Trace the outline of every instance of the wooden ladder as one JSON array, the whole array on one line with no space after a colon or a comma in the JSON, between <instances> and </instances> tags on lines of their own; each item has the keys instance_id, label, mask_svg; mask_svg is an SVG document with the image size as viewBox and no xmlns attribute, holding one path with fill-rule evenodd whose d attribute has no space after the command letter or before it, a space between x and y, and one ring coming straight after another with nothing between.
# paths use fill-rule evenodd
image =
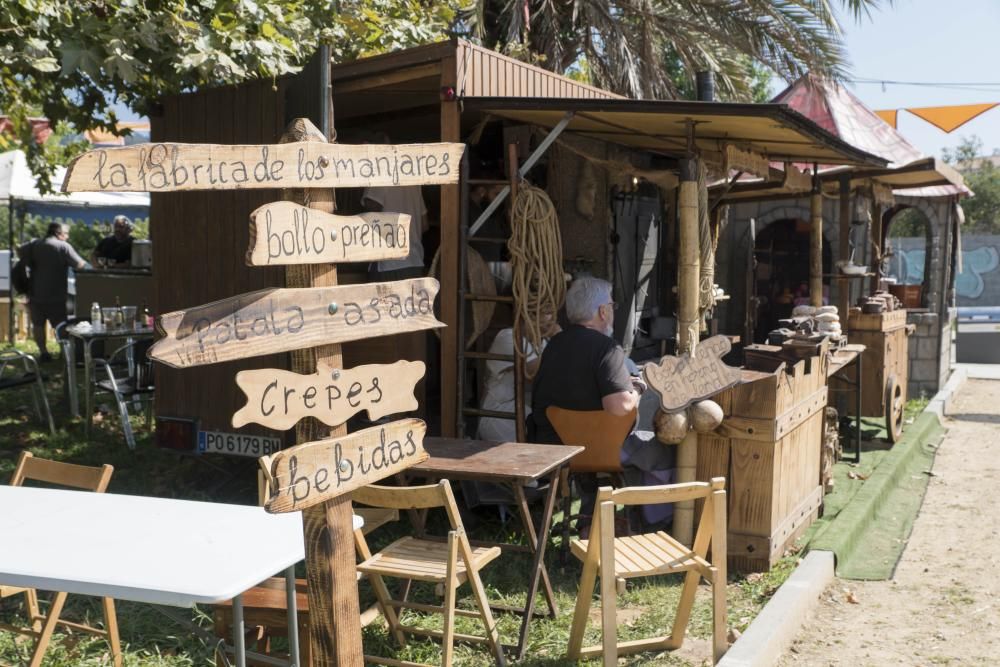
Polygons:
<instances>
[{"instance_id":1,"label":"wooden ladder","mask_svg":"<svg viewBox=\"0 0 1000 667\"><path fill-rule=\"evenodd\" d=\"M508 180L468 179L468 160L463 160L462 166L460 243L459 262L459 312L457 338L458 342L458 377L457 400L458 404L456 432L461 437L465 436L466 417L510 419L515 421L516 439L520 442L525 442L525 421L524 400L525 396L524 359L520 332L516 326L513 335L515 353L511 355L466 350L466 303L487 301L515 305L513 295L498 295L478 294L469 292L467 272L467 251L470 243L497 245L507 243L508 239L474 236L469 236L468 231L470 222L468 218L470 185L509 185L511 202L516 198L519 179L517 149L516 144L509 144L507 158ZM515 408L514 412L489 410L466 405L467 389L467 373L466 362L471 361L488 361L492 360L514 362Z\"/></svg>"}]
</instances>

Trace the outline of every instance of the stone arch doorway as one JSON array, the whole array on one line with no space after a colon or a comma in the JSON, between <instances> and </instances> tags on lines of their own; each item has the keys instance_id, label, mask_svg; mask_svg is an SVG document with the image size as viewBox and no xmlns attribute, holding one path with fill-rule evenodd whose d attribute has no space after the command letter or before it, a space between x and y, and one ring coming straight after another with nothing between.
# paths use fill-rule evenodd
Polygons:
<instances>
[{"instance_id":1,"label":"stone arch doorway","mask_svg":"<svg viewBox=\"0 0 1000 667\"><path fill-rule=\"evenodd\" d=\"M755 264L754 273L754 295L756 304L754 322L754 342L765 341L769 331L778 328L780 320L790 317L793 307L799 303L808 303L810 235L810 224L808 220L797 218L786 218L773 221L757 233L754 249ZM823 242L823 275L828 276L831 272L832 261L829 243ZM824 277L824 302L829 299L829 278Z\"/></svg>"},{"instance_id":2,"label":"stone arch doorway","mask_svg":"<svg viewBox=\"0 0 1000 667\"><path fill-rule=\"evenodd\" d=\"M930 262L932 251L932 228L930 219L919 208L906 205L898 205L886 212L883 245L882 277L889 284L889 288L909 309L926 308L930 282Z\"/></svg>"}]
</instances>

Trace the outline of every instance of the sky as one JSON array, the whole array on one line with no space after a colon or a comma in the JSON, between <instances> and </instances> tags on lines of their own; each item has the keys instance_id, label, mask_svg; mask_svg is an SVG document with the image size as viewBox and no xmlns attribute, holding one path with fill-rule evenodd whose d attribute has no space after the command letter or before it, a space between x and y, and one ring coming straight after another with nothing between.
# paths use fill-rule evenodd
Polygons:
<instances>
[{"instance_id":1,"label":"sky","mask_svg":"<svg viewBox=\"0 0 1000 667\"><path fill-rule=\"evenodd\" d=\"M872 14L872 18L857 25L849 16L842 19L852 78L935 83L989 83L993 86L974 86L961 90L936 87L870 84L850 83L849 87L866 105L875 110L914 107L1000 102L1000 0L895 0L893 6ZM948 134L908 112L899 112L898 129L912 143L926 154L940 157L943 148L957 146L962 136L977 135L983 140L983 152L989 154L1000 147L1000 107L996 107Z\"/></svg>"}]
</instances>

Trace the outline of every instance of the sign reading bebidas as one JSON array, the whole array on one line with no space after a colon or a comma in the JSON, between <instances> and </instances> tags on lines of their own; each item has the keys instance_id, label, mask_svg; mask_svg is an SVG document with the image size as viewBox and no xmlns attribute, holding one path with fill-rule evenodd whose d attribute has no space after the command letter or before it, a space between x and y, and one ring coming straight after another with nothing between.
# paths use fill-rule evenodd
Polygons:
<instances>
[{"instance_id":1,"label":"sign reading bebidas","mask_svg":"<svg viewBox=\"0 0 1000 667\"><path fill-rule=\"evenodd\" d=\"M314 188L396 186L457 183L464 144L454 143L384 145L380 144L348 145L319 142L293 142L273 145L229 145L162 143L95 149L76 158L68 167L62 188L62 192L99 191L132 192L156 192L194 190L232 190L254 188Z\"/></svg>"},{"instance_id":2,"label":"sign reading bebidas","mask_svg":"<svg viewBox=\"0 0 1000 667\"><path fill-rule=\"evenodd\" d=\"M728 338L720 335L712 337L698 344L695 359L688 355L663 357L658 364L648 364L644 367L643 374L650 388L654 390L660 398L661 406L665 412L678 412L694 402L706 399L738 383L741 376L740 369L728 366L720 359L732 349Z\"/></svg>"},{"instance_id":3,"label":"sign reading bebidas","mask_svg":"<svg viewBox=\"0 0 1000 667\"><path fill-rule=\"evenodd\" d=\"M272 457L271 472L272 481L265 507L268 512L281 513L302 510L388 477L425 460L429 456L422 445L427 426L419 419L404 419L335 438L301 444L277 453Z\"/></svg>"},{"instance_id":4,"label":"sign reading bebidas","mask_svg":"<svg viewBox=\"0 0 1000 667\"><path fill-rule=\"evenodd\" d=\"M403 258L409 254L409 241L410 215L397 213L364 213L353 216L343 216L326 213L291 202L282 201L263 205L251 214L249 241L246 263L250 266L286 265L372 261Z\"/></svg>"},{"instance_id":5,"label":"sign reading bebidas","mask_svg":"<svg viewBox=\"0 0 1000 667\"><path fill-rule=\"evenodd\" d=\"M331 426L340 425L359 411L366 410L371 421L393 414L416 410L418 403L413 390L425 372L425 362L401 360L391 364L372 364L344 370L338 370L319 364L315 374L307 375L279 369L265 369L242 371L236 374L236 383L247 396L247 404L232 416L232 425L237 428L253 422L279 431L289 429L302 418L312 416Z\"/></svg>"},{"instance_id":6,"label":"sign reading bebidas","mask_svg":"<svg viewBox=\"0 0 1000 667\"><path fill-rule=\"evenodd\" d=\"M433 312L433 303L439 288L438 280L430 278L419 278L383 283L372 283L330 287L273 289L258 291L163 315L156 325L163 337L151 347L150 357L173 367L196 366L367 338L442 327Z\"/></svg>"}]
</instances>

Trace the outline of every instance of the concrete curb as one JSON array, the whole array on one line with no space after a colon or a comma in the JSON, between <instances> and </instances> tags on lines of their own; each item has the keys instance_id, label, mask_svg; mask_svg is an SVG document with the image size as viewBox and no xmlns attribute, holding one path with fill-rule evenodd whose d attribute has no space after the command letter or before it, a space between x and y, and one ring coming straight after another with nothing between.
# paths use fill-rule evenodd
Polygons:
<instances>
[{"instance_id":1,"label":"concrete curb","mask_svg":"<svg viewBox=\"0 0 1000 667\"><path fill-rule=\"evenodd\" d=\"M817 603L822 592L834 579L834 554L829 551L814 550L809 552L752 623L745 633L736 641L716 667L771 667L791 643L809 612Z\"/></svg>"},{"instance_id":2,"label":"concrete curb","mask_svg":"<svg viewBox=\"0 0 1000 667\"><path fill-rule=\"evenodd\" d=\"M925 410L932 413L936 414L941 421L950 411L952 398L970 376L968 369L958 366L954 371L946 384L930 401Z\"/></svg>"},{"instance_id":3,"label":"concrete curb","mask_svg":"<svg viewBox=\"0 0 1000 667\"><path fill-rule=\"evenodd\" d=\"M925 411L920 414L904 434L903 440L896 444L880 463L863 486L836 518L818 535L813 538L807 547L812 550L832 551L841 560L846 560L853 551L856 544L875 519L877 512L886 498L897 485L899 479L908 472L912 461L927 441L944 430L939 416L935 413Z\"/></svg>"}]
</instances>

